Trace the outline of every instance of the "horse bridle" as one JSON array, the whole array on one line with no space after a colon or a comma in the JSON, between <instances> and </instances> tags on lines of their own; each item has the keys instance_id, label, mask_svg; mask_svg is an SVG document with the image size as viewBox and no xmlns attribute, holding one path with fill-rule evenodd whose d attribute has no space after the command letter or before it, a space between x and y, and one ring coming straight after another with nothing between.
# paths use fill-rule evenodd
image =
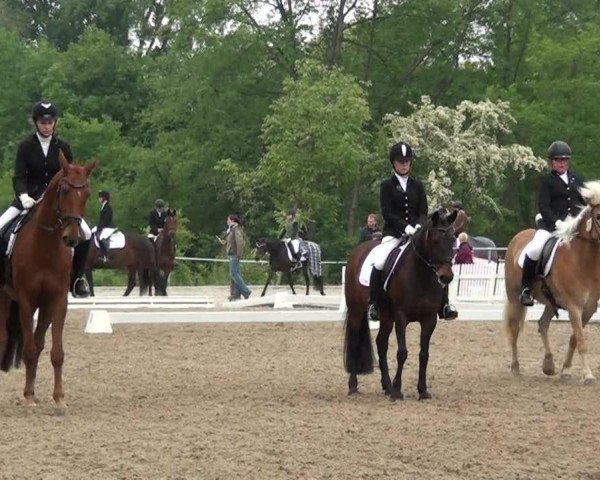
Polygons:
<instances>
[{"instance_id":1,"label":"horse bridle","mask_svg":"<svg viewBox=\"0 0 600 480\"><path fill-rule=\"evenodd\" d=\"M79 184L75 184L71 182L66 178L62 178L56 191L55 202L55 210L57 217L57 223L53 226L48 226L44 225L38 221L37 225L44 230L52 232L52 231L61 230L71 223L74 223L80 226L83 220L81 216L67 215L63 215L60 205L60 196L63 190L63 184L67 184L68 186L77 190L82 189L89 185L89 181Z\"/></svg>"},{"instance_id":2,"label":"horse bridle","mask_svg":"<svg viewBox=\"0 0 600 480\"><path fill-rule=\"evenodd\" d=\"M437 275L438 268L443 265L450 262L433 263L425 256L419 252L414 241L411 241L412 246L415 253L419 259L423 262ZM425 234L425 241L428 241L429 231L440 231L446 234L449 230L454 230L453 224L448 227L444 228L438 227L434 227L428 228Z\"/></svg>"}]
</instances>

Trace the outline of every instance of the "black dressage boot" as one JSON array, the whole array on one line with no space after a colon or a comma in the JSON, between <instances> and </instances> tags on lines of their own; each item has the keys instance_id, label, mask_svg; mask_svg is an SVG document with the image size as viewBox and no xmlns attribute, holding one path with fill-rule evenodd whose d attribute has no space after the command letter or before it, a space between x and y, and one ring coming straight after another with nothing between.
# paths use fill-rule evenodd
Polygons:
<instances>
[{"instance_id":1,"label":"black dressage boot","mask_svg":"<svg viewBox=\"0 0 600 480\"><path fill-rule=\"evenodd\" d=\"M71 292L74 297L79 298L85 298L90 296L90 288L85 276L85 265L90 244L90 240L79 242L78 244L74 249L73 263L71 281Z\"/></svg>"},{"instance_id":2,"label":"black dressage boot","mask_svg":"<svg viewBox=\"0 0 600 480\"><path fill-rule=\"evenodd\" d=\"M379 312L379 307L381 298L382 280L382 271L378 270L377 268L373 267L370 278L370 288L369 303L367 313L369 320L376 321L380 321Z\"/></svg>"},{"instance_id":3,"label":"black dressage boot","mask_svg":"<svg viewBox=\"0 0 600 480\"><path fill-rule=\"evenodd\" d=\"M455 320L458 316L458 311L453 305L449 303L449 287L446 285L443 290L442 308L438 314L440 319L451 320Z\"/></svg>"},{"instance_id":4,"label":"black dressage boot","mask_svg":"<svg viewBox=\"0 0 600 480\"><path fill-rule=\"evenodd\" d=\"M535 279L536 274L537 262L531 259L526 255L525 256L523 267L521 286L522 286L522 290L519 298L522 305L527 306L534 306L534 300L532 294L532 286Z\"/></svg>"}]
</instances>

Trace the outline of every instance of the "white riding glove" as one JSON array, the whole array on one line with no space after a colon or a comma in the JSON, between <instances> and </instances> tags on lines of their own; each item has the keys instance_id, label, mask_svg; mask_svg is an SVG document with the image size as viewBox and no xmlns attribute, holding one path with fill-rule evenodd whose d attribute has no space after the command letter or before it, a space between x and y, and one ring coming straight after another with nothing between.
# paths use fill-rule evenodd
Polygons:
<instances>
[{"instance_id":1,"label":"white riding glove","mask_svg":"<svg viewBox=\"0 0 600 480\"><path fill-rule=\"evenodd\" d=\"M35 200L26 193L23 193L19 195L19 199L24 209L30 209L36 204Z\"/></svg>"},{"instance_id":2,"label":"white riding glove","mask_svg":"<svg viewBox=\"0 0 600 480\"><path fill-rule=\"evenodd\" d=\"M561 220L559 219L555 221L555 228L558 229L560 229L563 225L565 223Z\"/></svg>"},{"instance_id":3,"label":"white riding glove","mask_svg":"<svg viewBox=\"0 0 600 480\"><path fill-rule=\"evenodd\" d=\"M412 236L422 227L418 224L414 227L408 224L405 228L405 234L409 236Z\"/></svg>"}]
</instances>

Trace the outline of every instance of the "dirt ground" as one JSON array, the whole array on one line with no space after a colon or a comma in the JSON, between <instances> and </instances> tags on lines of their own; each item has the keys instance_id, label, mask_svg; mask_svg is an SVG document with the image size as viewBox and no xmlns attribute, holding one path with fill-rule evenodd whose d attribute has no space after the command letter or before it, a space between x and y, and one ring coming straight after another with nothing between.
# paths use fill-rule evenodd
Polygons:
<instances>
[{"instance_id":1,"label":"dirt ground","mask_svg":"<svg viewBox=\"0 0 600 480\"><path fill-rule=\"evenodd\" d=\"M600 479L598 404L600 385L585 386L578 380L567 384L541 373L542 349L534 324L527 324L521 344L522 379L514 379L509 372L510 353L499 323L441 322L432 340L429 382L433 399L424 403L416 400L418 326L409 327L409 354L404 381L405 400L392 403L381 393L378 373L359 378L360 396L347 397L347 377L342 366L342 324L300 324L115 326L113 336L88 336L83 333L86 312L70 313L66 330L65 390L69 407L66 417L54 417L51 398L52 374L48 350L42 353L36 393L40 404L31 412L19 404L24 383L23 368L0 376L0 479L368 479L549 479L553 478ZM564 355L569 332L568 324L553 324L550 332L559 366ZM600 364L600 329L594 324L586 329L592 353L590 360L596 375ZM395 366L395 345L389 356Z\"/></svg>"}]
</instances>

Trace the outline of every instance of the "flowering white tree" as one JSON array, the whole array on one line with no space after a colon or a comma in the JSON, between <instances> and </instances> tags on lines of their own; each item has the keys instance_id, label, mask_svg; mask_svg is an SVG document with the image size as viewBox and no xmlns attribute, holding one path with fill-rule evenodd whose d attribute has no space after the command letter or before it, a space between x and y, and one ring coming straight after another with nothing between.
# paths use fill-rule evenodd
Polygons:
<instances>
[{"instance_id":1,"label":"flowering white tree","mask_svg":"<svg viewBox=\"0 0 600 480\"><path fill-rule=\"evenodd\" d=\"M404 117L396 113L387 115L385 119L386 125L394 141L405 141L411 145L415 155L415 167L421 172L425 172L424 179L427 184L428 199L431 206L446 205L454 198L476 198L478 205L500 211L499 206L490 194L491 190L497 192L504 182L508 171L514 170L522 180L528 170L540 171L545 165L544 160L535 156L530 148L517 144L501 145L501 138L511 133L510 126L516 122L509 112L509 102L493 102L488 100L476 103L469 101L464 101L454 108L433 105L428 96L422 96L420 105L411 104L415 111Z\"/></svg>"}]
</instances>

